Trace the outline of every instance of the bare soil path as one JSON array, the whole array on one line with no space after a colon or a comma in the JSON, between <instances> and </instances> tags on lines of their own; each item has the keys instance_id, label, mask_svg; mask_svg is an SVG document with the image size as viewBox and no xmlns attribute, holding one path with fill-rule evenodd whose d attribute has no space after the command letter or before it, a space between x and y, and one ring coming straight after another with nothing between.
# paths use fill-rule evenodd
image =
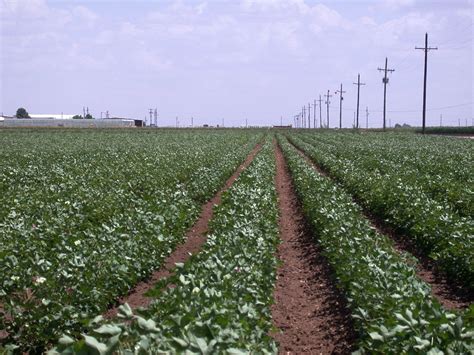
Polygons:
<instances>
[{"instance_id":1,"label":"bare soil path","mask_svg":"<svg viewBox=\"0 0 474 355\"><path fill-rule=\"evenodd\" d=\"M385 222L375 216L369 211L353 196L353 201L361 207L364 216L370 223L373 228L377 230L380 234L385 235L392 239L395 249L399 252L405 252L415 256L419 262L415 265L417 276L431 286L432 295L447 309L463 309L467 308L474 303L474 293L455 283L436 267L436 262L430 258L422 254L410 240L409 237L399 234ZM332 178L324 169L312 160L301 150L292 144L301 156L321 174L327 177Z\"/></svg>"},{"instance_id":2,"label":"bare soil path","mask_svg":"<svg viewBox=\"0 0 474 355\"><path fill-rule=\"evenodd\" d=\"M241 164L217 194L210 200L203 205L200 216L193 226L187 231L184 243L179 245L165 260L161 268L153 272L149 278L139 283L130 291L128 295L119 299L117 305L105 312L104 317L111 318L117 314L119 305L126 303L133 309L147 306L151 303L152 299L146 296L145 293L154 287L157 282L172 275L176 263L183 263L190 258L191 254L197 254L206 240L206 235L208 231L208 224L213 215L213 207L220 204L222 193L231 187L242 171L248 167L261 148L261 144L257 144L247 157L245 161Z\"/></svg>"},{"instance_id":3,"label":"bare soil path","mask_svg":"<svg viewBox=\"0 0 474 355\"><path fill-rule=\"evenodd\" d=\"M275 152L277 164L276 184L279 200L280 215L279 226L282 242L278 249L278 255L283 265L277 270L277 280L274 293L275 303L272 307L272 314L275 326L282 331L271 334L279 344L281 354L345 354L350 353L356 340L349 311L346 306L345 300L335 285L332 278L332 272L321 252L306 223L295 193L287 166L280 147L275 146Z\"/></svg>"}]
</instances>

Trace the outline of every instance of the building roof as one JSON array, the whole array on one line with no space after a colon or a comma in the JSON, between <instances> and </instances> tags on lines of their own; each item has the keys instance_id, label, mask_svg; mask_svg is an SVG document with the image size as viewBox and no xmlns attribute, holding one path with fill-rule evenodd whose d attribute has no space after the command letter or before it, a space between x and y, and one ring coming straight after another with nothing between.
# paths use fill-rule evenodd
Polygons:
<instances>
[{"instance_id":1,"label":"building roof","mask_svg":"<svg viewBox=\"0 0 474 355\"><path fill-rule=\"evenodd\" d=\"M43 119L72 119L74 115L68 114L30 114L31 119L32 118Z\"/></svg>"}]
</instances>

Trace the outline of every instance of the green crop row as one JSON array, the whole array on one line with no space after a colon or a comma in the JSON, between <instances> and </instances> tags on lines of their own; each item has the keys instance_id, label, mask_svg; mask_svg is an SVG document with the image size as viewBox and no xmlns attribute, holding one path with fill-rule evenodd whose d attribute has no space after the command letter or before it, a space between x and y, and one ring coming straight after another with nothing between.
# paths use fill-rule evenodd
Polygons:
<instances>
[{"instance_id":1,"label":"green crop row","mask_svg":"<svg viewBox=\"0 0 474 355\"><path fill-rule=\"evenodd\" d=\"M40 351L45 344L57 338L64 330L79 331L92 316L105 310L119 296L124 294L137 282L159 267L164 259L183 238L186 230L198 216L201 204L218 190L255 145L260 135L235 132L152 133L135 131L55 132L15 132L2 132L0 139L0 243L0 329L6 329L10 335L6 342L19 345L23 349Z\"/></svg>"},{"instance_id":2,"label":"green crop row","mask_svg":"<svg viewBox=\"0 0 474 355\"><path fill-rule=\"evenodd\" d=\"M57 347L50 353L90 353L96 351L100 353L180 353L199 354L222 353L233 354L256 353L277 353L276 345L268 334L272 327L270 307L277 263L275 253L279 240L277 222L278 215L277 198L274 184L275 164L271 139L267 139L266 144L251 164L239 177L231 188L223 194L222 203L215 208L215 214L211 222L211 233L201 251L185 263L177 265L176 274L161 284L152 293L155 299L149 308L134 315L127 305L122 306L117 322L104 322L100 317L92 323L90 332L77 342L70 334L62 337ZM164 284L174 284L175 288L164 288Z\"/></svg>"},{"instance_id":3,"label":"green crop row","mask_svg":"<svg viewBox=\"0 0 474 355\"><path fill-rule=\"evenodd\" d=\"M315 143L319 146L331 147L331 153L341 159L350 159L354 164L363 169L375 170L380 174L388 176L395 175L405 182L423 191L431 198L448 207L452 208L454 212L470 218L474 218L474 195L471 188L474 184L474 142L470 140L402 134L350 134L299 135L300 137L309 143Z\"/></svg>"},{"instance_id":4,"label":"green crop row","mask_svg":"<svg viewBox=\"0 0 474 355\"><path fill-rule=\"evenodd\" d=\"M322 176L298 154L285 138L278 137L289 167L298 196L302 203L304 213L312 227L328 261L334 270L337 281L345 292L360 337L359 344L359 353L413 354L418 353L440 354L445 353L467 354L474 351L474 306L461 315L444 310L430 295L430 288L416 276L412 260L406 255L399 255L394 249L390 239L376 232L364 217L359 206L353 202L351 196L327 178Z\"/></svg>"},{"instance_id":5,"label":"green crop row","mask_svg":"<svg viewBox=\"0 0 474 355\"><path fill-rule=\"evenodd\" d=\"M348 151L358 146L351 141L358 138L348 138L348 144L344 147L345 135L341 135L339 143L319 143L318 137L301 139L299 135L291 135L290 140L346 187L348 191L359 199L363 206L384 220L399 232L410 237L422 252L436 260L438 266L442 269L452 278L463 284L468 288L474 288L474 222L472 218L460 216L444 203L432 198L413 179L407 179L404 170L410 169L410 163L405 168L402 164L398 169L386 169L387 164L380 163L380 159L374 159L371 152L355 156ZM386 150L384 161L402 159L393 157L397 154L392 151Z\"/></svg>"}]
</instances>

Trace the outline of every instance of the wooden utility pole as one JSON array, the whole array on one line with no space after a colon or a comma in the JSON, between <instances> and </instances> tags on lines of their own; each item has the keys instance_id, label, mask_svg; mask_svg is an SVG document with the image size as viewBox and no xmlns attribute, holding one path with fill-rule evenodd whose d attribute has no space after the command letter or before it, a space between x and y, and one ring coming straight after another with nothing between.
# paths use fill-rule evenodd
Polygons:
<instances>
[{"instance_id":1,"label":"wooden utility pole","mask_svg":"<svg viewBox=\"0 0 474 355\"><path fill-rule=\"evenodd\" d=\"M330 92L330 90L328 90L326 95L323 95L327 98L326 99L325 103L327 107L327 127L325 128L329 128L329 106L330 102L329 98L333 96L329 94Z\"/></svg>"},{"instance_id":2,"label":"wooden utility pole","mask_svg":"<svg viewBox=\"0 0 474 355\"><path fill-rule=\"evenodd\" d=\"M318 99L320 111L319 119L320 117L320 128L323 128L322 121L322 104L323 100L321 99L321 95L319 95L319 101Z\"/></svg>"},{"instance_id":3,"label":"wooden utility pole","mask_svg":"<svg viewBox=\"0 0 474 355\"><path fill-rule=\"evenodd\" d=\"M311 105L312 104L308 103L308 127L310 130L311 126Z\"/></svg>"},{"instance_id":4,"label":"wooden utility pole","mask_svg":"<svg viewBox=\"0 0 474 355\"><path fill-rule=\"evenodd\" d=\"M428 33L425 33L425 46L423 47L415 47L415 49L419 49L424 50L425 54L424 59L424 76L423 97L423 102L422 123L422 131L423 135L425 133L426 117L426 97L427 75L427 65L428 51L431 50L436 50L439 48L435 47L428 47Z\"/></svg>"},{"instance_id":5,"label":"wooden utility pole","mask_svg":"<svg viewBox=\"0 0 474 355\"><path fill-rule=\"evenodd\" d=\"M342 83L341 82L340 89L341 90L337 90L336 93L337 94L339 94L340 98L340 114L339 116L340 120L339 128L342 129L342 108L343 94L346 93L343 89Z\"/></svg>"},{"instance_id":6,"label":"wooden utility pole","mask_svg":"<svg viewBox=\"0 0 474 355\"><path fill-rule=\"evenodd\" d=\"M392 69L388 69L387 64L388 66L388 60L386 57L385 63L385 67L384 69L380 68L378 68L378 71L383 71L384 73L384 77L382 81L383 81L384 85L384 96L383 115L383 129L385 132L386 128L386 86L389 81L387 74L389 72L393 72L396 70Z\"/></svg>"},{"instance_id":7,"label":"wooden utility pole","mask_svg":"<svg viewBox=\"0 0 474 355\"><path fill-rule=\"evenodd\" d=\"M302 109L301 113L302 121L302 128L305 128L306 120L305 110L305 106L303 106Z\"/></svg>"},{"instance_id":8,"label":"wooden utility pole","mask_svg":"<svg viewBox=\"0 0 474 355\"><path fill-rule=\"evenodd\" d=\"M368 107L366 107L366 129L368 129L368 120L369 114Z\"/></svg>"},{"instance_id":9,"label":"wooden utility pole","mask_svg":"<svg viewBox=\"0 0 474 355\"><path fill-rule=\"evenodd\" d=\"M358 79L357 83L353 83L353 84L358 86L357 95L357 103L356 120L356 124L355 126L357 130L359 127L359 109L360 91L360 87L361 85L365 85L365 83L361 83L360 80L360 74L358 74Z\"/></svg>"},{"instance_id":10,"label":"wooden utility pole","mask_svg":"<svg viewBox=\"0 0 474 355\"><path fill-rule=\"evenodd\" d=\"M314 99L313 108L313 127L315 130L317 125L316 118L316 108L317 104L316 103L316 99Z\"/></svg>"}]
</instances>

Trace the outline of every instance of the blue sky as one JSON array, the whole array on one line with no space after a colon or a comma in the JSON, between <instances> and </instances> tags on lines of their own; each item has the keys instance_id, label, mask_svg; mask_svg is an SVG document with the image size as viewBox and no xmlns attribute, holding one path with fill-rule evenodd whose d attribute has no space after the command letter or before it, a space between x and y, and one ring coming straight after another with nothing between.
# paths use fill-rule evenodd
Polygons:
<instances>
[{"instance_id":1,"label":"blue sky","mask_svg":"<svg viewBox=\"0 0 474 355\"><path fill-rule=\"evenodd\" d=\"M361 119L365 126L365 107L369 107L369 127L381 126L383 98L382 74L377 70L388 56L389 68L394 68L387 91L388 117L392 123L420 124L421 118L423 74L423 52L413 48L424 45L424 33L429 32L431 45L440 49L429 53L428 80L428 125L438 125L442 114L444 124L473 123L473 2L465 0L438 1L414 0L347 1L274 0L142 1L122 0L78 1L0 0L0 74L0 111L10 116L22 105L31 113L81 113L84 105L97 117L107 109L113 116L143 118L149 108L158 107L160 125L174 125L177 115L181 126L189 125L192 115L196 125L207 124L243 125L247 117L249 124L260 125L279 124L281 115L284 123L293 123L293 117L302 107L331 90L331 126L338 125L338 99L334 94L341 82L346 92L343 103L343 126L351 127L356 103L356 87L357 73L366 85L361 88Z\"/></svg>"}]
</instances>

